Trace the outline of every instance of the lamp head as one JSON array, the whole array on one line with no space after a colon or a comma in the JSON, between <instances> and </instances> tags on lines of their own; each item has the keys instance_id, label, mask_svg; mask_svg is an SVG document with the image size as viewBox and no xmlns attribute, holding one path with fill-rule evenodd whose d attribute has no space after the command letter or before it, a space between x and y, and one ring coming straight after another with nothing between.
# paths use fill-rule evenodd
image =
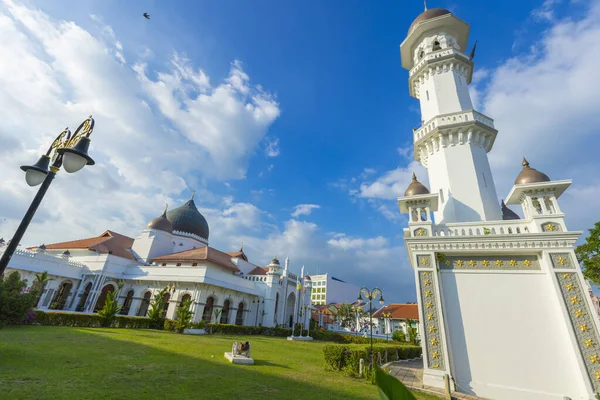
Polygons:
<instances>
[{"instance_id":1,"label":"lamp head","mask_svg":"<svg viewBox=\"0 0 600 400\"><path fill-rule=\"evenodd\" d=\"M63 155L63 165L65 170L69 173L73 173L78 171L87 165L94 165L95 161L89 156L88 152L90 140L87 136L82 136L73 147L69 148L64 147L57 150L58 153Z\"/></svg>"},{"instance_id":2,"label":"lamp head","mask_svg":"<svg viewBox=\"0 0 600 400\"><path fill-rule=\"evenodd\" d=\"M42 183L47 175L50 161L50 157L46 155L42 155L39 159L34 165L28 166L22 166L20 167L26 174L25 178L28 185L33 187L38 185Z\"/></svg>"}]
</instances>

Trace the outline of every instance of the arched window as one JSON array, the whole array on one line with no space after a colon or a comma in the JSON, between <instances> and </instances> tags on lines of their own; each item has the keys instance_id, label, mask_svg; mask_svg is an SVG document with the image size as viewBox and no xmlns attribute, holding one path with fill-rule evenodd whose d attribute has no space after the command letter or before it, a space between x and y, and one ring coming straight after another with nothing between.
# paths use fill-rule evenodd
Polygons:
<instances>
[{"instance_id":1,"label":"arched window","mask_svg":"<svg viewBox=\"0 0 600 400\"><path fill-rule=\"evenodd\" d=\"M419 59L422 59L423 58L425 53L424 50L421 50L419 53Z\"/></svg>"},{"instance_id":2,"label":"arched window","mask_svg":"<svg viewBox=\"0 0 600 400\"><path fill-rule=\"evenodd\" d=\"M206 303L204 307L202 318L206 323L210 323L211 321L213 311L214 299L213 297L208 297Z\"/></svg>"},{"instance_id":3,"label":"arched window","mask_svg":"<svg viewBox=\"0 0 600 400\"><path fill-rule=\"evenodd\" d=\"M418 210L416 208L412 208L411 211L411 217L413 222L418 222Z\"/></svg>"},{"instance_id":4,"label":"arched window","mask_svg":"<svg viewBox=\"0 0 600 400\"><path fill-rule=\"evenodd\" d=\"M555 210L554 205L552 200L549 196L545 196L544 199L545 206L549 213L554 214L555 212Z\"/></svg>"},{"instance_id":5,"label":"arched window","mask_svg":"<svg viewBox=\"0 0 600 400\"><path fill-rule=\"evenodd\" d=\"M71 290L72 286L72 282L68 281L69 282L63 282L60 286L50 306L51 309L62 310L64 309L66 302Z\"/></svg>"},{"instance_id":6,"label":"arched window","mask_svg":"<svg viewBox=\"0 0 600 400\"><path fill-rule=\"evenodd\" d=\"M166 315L168 311L169 307L169 303L171 295L169 292L165 293L163 297L163 301L164 305L163 304L162 318L166 318Z\"/></svg>"},{"instance_id":7,"label":"arched window","mask_svg":"<svg viewBox=\"0 0 600 400\"><path fill-rule=\"evenodd\" d=\"M543 212L542 207L538 199L539 198L534 197L531 199L534 208L538 214L542 214Z\"/></svg>"},{"instance_id":8,"label":"arched window","mask_svg":"<svg viewBox=\"0 0 600 400\"><path fill-rule=\"evenodd\" d=\"M427 221L427 209L425 208L421 208L420 211L420 215L421 221Z\"/></svg>"},{"instance_id":9,"label":"arched window","mask_svg":"<svg viewBox=\"0 0 600 400\"><path fill-rule=\"evenodd\" d=\"M243 325L244 317L244 303L242 302L240 302L238 306L238 309L236 315L236 320L235 324L240 326Z\"/></svg>"},{"instance_id":10,"label":"arched window","mask_svg":"<svg viewBox=\"0 0 600 400\"><path fill-rule=\"evenodd\" d=\"M226 324L228 323L230 308L230 304L231 304L230 300L225 300L222 310L220 321L221 324Z\"/></svg>"},{"instance_id":11,"label":"arched window","mask_svg":"<svg viewBox=\"0 0 600 400\"><path fill-rule=\"evenodd\" d=\"M183 295L180 301L179 307L183 306L184 303L189 300L190 302L191 300L191 296L190 294L187 294Z\"/></svg>"},{"instance_id":12,"label":"arched window","mask_svg":"<svg viewBox=\"0 0 600 400\"><path fill-rule=\"evenodd\" d=\"M128 315L133 301L134 291L133 289L132 289L128 291L122 307L120 313L122 315Z\"/></svg>"},{"instance_id":13,"label":"arched window","mask_svg":"<svg viewBox=\"0 0 600 400\"><path fill-rule=\"evenodd\" d=\"M84 292L82 295L77 307L76 308L75 312L76 311L80 312L84 310L90 292L92 287L92 283L90 281L85 287Z\"/></svg>"},{"instance_id":14,"label":"arched window","mask_svg":"<svg viewBox=\"0 0 600 400\"><path fill-rule=\"evenodd\" d=\"M144 295L140 307L138 311L137 316L145 317L147 313L149 307L150 301L152 295L150 291L147 291Z\"/></svg>"},{"instance_id":15,"label":"arched window","mask_svg":"<svg viewBox=\"0 0 600 400\"><path fill-rule=\"evenodd\" d=\"M437 40L435 40L433 44L432 50L434 51L441 50L441 46L439 41Z\"/></svg>"},{"instance_id":16,"label":"arched window","mask_svg":"<svg viewBox=\"0 0 600 400\"><path fill-rule=\"evenodd\" d=\"M96 312L104 307L104 302L105 304L106 297L109 292L113 292L115 289L113 285L112 284L108 284L103 287L103 288L100 295L97 300L96 305L94 309L94 312Z\"/></svg>"}]
</instances>

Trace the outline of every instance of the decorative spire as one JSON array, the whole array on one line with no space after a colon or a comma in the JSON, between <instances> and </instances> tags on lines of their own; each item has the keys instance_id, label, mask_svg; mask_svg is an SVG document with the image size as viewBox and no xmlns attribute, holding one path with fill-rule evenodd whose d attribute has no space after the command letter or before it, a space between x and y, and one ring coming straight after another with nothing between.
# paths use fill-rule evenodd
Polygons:
<instances>
[{"instance_id":1,"label":"decorative spire","mask_svg":"<svg viewBox=\"0 0 600 400\"><path fill-rule=\"evenodd\" d=\"M162 217L165 218L166 218L166 216L168 208L168 203L167 203L163 212Z\"/></svg>"},{"instance_id":2,"label":"decorative spire","mask_svg":"<svg viewBox=\"0 0 600 400\"><path fill-rule=\"evenodd\" d=\"M194 200L195 195L195 191L192 191L192 194L190 200Z\"/></svg>"},{"instance_id":3,"label":"decorative spire","mask_svg":"<svg viewBox=\"0 0 600 400\"><path fill-rule=\"evenodd\" d=\"M427 0L424 0L424 11L427 11L428 10L427 5Z\"/></svg>"},{"instance_id":4,"label":"decorative spire","mask_svg":"<svg viewBox=\"0 0 600 400\"><path fill-rule=\"evenodd\" d=\"M412 181L415 182L417 181L417 178L415 173L413 171L412 176Z\"/></svg>"},{"instance_id":5,"label":"decorative spire","mask_svg":"<svg viewBox=\"0 0 600 400\"><path fill-rule=\"evenodd\" d=\"M243 252L243 242L242 240L239 252Z\"/></svg>"},{"instance_id":6,"label":"decorative spire","mask_svg":"<svg viewBox=\"0 0 600 400\"><path fill-rule=\"evenodd\" d=\"M522 166L525 168L529 168L530 166L530 165L526 158L524 157L523 156Z\"/></svg>"}]
</instances>

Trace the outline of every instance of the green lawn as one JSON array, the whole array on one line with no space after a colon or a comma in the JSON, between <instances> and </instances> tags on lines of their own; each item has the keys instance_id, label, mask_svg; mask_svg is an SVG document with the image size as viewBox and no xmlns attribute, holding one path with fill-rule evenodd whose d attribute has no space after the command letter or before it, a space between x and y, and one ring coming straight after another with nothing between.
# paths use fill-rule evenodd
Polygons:
<instances>
[{"instance_id":1,"label":"green lawn","mask_svg":"<svg viewBox=\"0 0 600 400\"><path fill-rule=\"evenodd\" d=\"M346 400L379 398L376 387L361 380L349 378L339 373L327 371L324 366L322 352L323 342L291 342L281 338L270 338L259 336L197 336L145 330L68 328L64 327L10 327L0 329L0 399L246 399L335 399ZM252 366L232 365L224 359L223 352L230 351L233 340L249 340L252 344L252 355L256 363ZM436 399L428 395L417 393L418 399Z\"/></svg>"}]
</instances>

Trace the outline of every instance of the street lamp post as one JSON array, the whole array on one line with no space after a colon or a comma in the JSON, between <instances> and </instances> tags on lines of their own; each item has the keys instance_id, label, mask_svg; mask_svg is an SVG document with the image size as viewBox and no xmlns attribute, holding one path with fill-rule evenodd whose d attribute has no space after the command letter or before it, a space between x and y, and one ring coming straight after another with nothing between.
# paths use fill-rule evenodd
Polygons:
<instances>
[{"instance_id":1,"label":"street lamp post","mask_svg":"<svg viewBox=\"0 0 600 400\"><path fill-rule=\"evenodd\" d=\"M86 165L94 165L95 161L88 155L90 140L89 136L93 133L95 120L90 116L77 128L74 134L67 128L57 136L46 153L32 166L20 166L25 173L25 179L28 185L33 187L41 184L39 189L15 233L0 259L0 276L2 276L13 254L21 240L33 217L60 167L64 166L66 173L73 173L78 171Z\"/></svg>"},{"instance_id":2,"label":"street lamp post","mask_svg":"<svg viewBox=\"0 0 600 400\"><path fill-rule=\"evenodd\" d=\"M264 298L265 297L259 296L257 300L253 300L253 303L257 303L257 309L255 322L255 326L259 325L258 324L259 307L261 303L264 303Z\"/></svg>"},{"instance_id":3,"label":"street lamp post","mask_svg":"<svg viewBox=\"0 0 600 400\"><path fill-rule=\"evenodd\" d=\"M373 340L372 335L373 331L372 314L372 300L375 299L379 294L379 303L383 305L384 303L383 295L381 289L377 288L370 290L365 287L360 289L358 299L359 305L363 300L361 294L365 296L365 299L369 301L369 308L370 330L370 357L371 361L370 366L370 370L372 373L374 359L373 356Z\"/></svg>"}]
</instances>

